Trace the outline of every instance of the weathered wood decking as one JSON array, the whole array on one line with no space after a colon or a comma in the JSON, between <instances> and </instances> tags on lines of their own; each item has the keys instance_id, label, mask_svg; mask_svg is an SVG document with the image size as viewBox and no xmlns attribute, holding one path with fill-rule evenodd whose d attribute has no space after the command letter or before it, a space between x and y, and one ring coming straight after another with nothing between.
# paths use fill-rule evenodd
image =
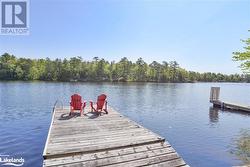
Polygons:
<instances>
[{"instance_id":1,"label":"weathered wood decking","mask_svg":"<svg viewBox=\"0 0 250 167\"><path fill-rule=\"evenodd\" d=\"M59 109L55 109L53 115L51 124L43 154L44 160L43 164L45 167L56 166L122 166L126 167L135 166L187 166L183 160L175 151L167 141L163 138L143 127L125 117L110 107L109 108L109 115L104 114L99 117L92 113L82 116L76 116L72 118L68 118L69 108ZM85 113L90 110L89 108L85 109Z\"/></svg>"}]
</instances>

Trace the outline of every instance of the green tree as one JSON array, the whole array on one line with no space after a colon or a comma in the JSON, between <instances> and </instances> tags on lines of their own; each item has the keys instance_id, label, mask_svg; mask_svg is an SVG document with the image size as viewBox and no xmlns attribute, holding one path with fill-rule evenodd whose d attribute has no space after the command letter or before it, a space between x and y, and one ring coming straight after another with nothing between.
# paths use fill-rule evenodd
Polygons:
<instances>
[{"instance_id":1,"label":"green tree","mask_svg":"<svg viewBox=\"0 0 250 167\"><path fill-rule=\"evenodd\" d=\"M179 64L175 61L171 61L170 64L170 76L171 82L177 82L178 81L177 78L177 71L179 68Z\"/></svg>"},{"instance_id":2,"label":"green tree","mask_svg":"<svg viewBox=\"0 0 250 167\"><path fill-rule=\"evenodd\" d=\"M96 66L96 70L97 80L102 80L100 81L105 80L106 80L105 69L105 63L106 63L104 59L102 59L98 61Z\"/></svg>"},{"instance_id":3,"label":"green tree","mask_svg":"<svg viewBox=\"0 0 250 167\"><path fill-rule=\"evenodd\" d=\"M147 69L147 65L145 61L141 58L139 58L136 62L136 64L134 70L135 74L135 78L134 78L135 80L140 82L148 80L147 79L146 75Z\"/></svg>"},{"instance_id":4,"label":"green tree","mask_svg":"<svg viewBox=\"0 0 250 167\"><path fill-rule=\"evenodd\" d=\"M161 81L162 74L163 72L163 68L161 64L155 61L154 61L150 64L149 65L150 69L149 70L149 75L150 81L159 82Z\"/></svg>"},{"instance_id":5,"label":"green tree","mask_svg":"<svg viewBox=\"0 0 250 167\"><path fill-rule=\"evenodd\" d=\"M132 62L130 61L125 57L123 57L117 64L117 70L118 80L121 81L128 81L131 70L131 68Z\"/></svg>"},{"instance_id":6,"label":"green tree","mask_svg":"<svg viewBox=\"0 0 250 167\"><path fill-rule=\"evenodd\" d=\"M197 77L198 78L196 73L192 71L189 71L188 76L188 78L189 82L193 82L197 81Z\"/></svg>"},{"instance_id":7,"label":"green tree","mask_svg":"<svg viewBox=\"0 0 250 167\"><path fill-rule=\"evenodd\" d=\"M46 67L46 61L43 59L38 59L36 65L38 72L39 75L38 80L43 80L44 75L45 77Z\"/></svg>"},{"instance_id":8,"label":"green tree","mask_svg":"<svg viewBox=\"0 0 250 167\"><path fill-rule=\"evenodd\" d=\"M116 63L114 62L116 61L112 61L110 64L109 69L109 75L110 81L114 82L112 81L118 81L118 72L117 68L118 68Z\"/></svg>"},{"instance_id":9,"label":"green tree","mask_svg":"<svg viewBox=\"0 0 250 167\"><path fill-rule=\"evenodd\" d=\"M242 70L246 73L250 73L250 38L249 38L245 40L240 40L246 44L246 46L244 48L245 50L241 52L233 52L234 55L233 58L234 61L239 61L241 62L241 66L240 66Z\"/></svg>"},{"instance_id":10,"label":"green tree","mask_svg":"<svg viewBox=\"0 0 250 167\"><path fill-rule=\"evenodd\" d=\"M45 71L42 77L44 79L42 80L53 81L57 81L58 79L57 73L57 69L55 61L53 61L48 58L46 58L45 63Z\"/></svg>"},{"instance_id":11,"label":"green tree","mask_svg":"<svg viewBox=\"0 0 250 167\"><path fill-rule=\"evenodd\" d=\"M77 80L77 82L80 78L82 66L82 58L80 57L73 57L72 59L71 57L69 63L70 67L70 71L71 75L70 79L73 80Z\"/></svg>"},{"instance_id":12,"label":"green tree","mask_svg":"<svg viewBox=\"0 0 250 167\"><path fill-rule=\"evenodd\" d=\"M62 62L62 68L58 76L58 80L63 81L70 81L71 77L71 73L70 64L67 60L68 59L64 59Z\"/></svg>"},{"instance_id":13,"label":"green tree","mask_svg":"<svg viewBox=\"0 0 250 167\"><path fill-rule=\"evenodd\" d=\"M163 61L162 64L163 69L162 80L164 82L169 82L170 80L170 75L169 71L170 73L169 68L169 63L165 61Z\"/></svg>"},{"instance_id":14,"label":"green tree","mask_svg":"<svg viewBox=\"0 0 250 167\"><path fill-rule=\"evenodd\" d=\"M0 79L13 80L16 76L15 70L16 66L16 57L7 53L3 54L0 58Z\"/></svg>"}]
</instances>

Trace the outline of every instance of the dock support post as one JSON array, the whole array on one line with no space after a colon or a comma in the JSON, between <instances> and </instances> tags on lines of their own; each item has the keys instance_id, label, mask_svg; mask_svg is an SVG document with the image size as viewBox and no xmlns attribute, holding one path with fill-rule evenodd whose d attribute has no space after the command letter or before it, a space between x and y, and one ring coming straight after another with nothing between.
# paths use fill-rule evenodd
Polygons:
<instances>
[{"instance_id":1,"label":"dock support post","mask_svg":"<svg viewBox=\"0 0 250 167\"><path fill-rule=\"evenodd\" d=\"M210 102L217 101L219 101L220 89L220 87L211 87L210 94Z\"/></svg>"}]
</instances>

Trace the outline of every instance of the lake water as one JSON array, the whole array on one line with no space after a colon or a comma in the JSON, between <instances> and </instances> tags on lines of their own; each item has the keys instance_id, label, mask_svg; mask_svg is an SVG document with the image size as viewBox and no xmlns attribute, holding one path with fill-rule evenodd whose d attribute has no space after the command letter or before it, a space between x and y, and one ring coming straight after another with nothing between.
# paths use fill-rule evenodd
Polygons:
<instances>
[{"instance_id":1,"label":"lake water","mask_svg":"<svg viewBox=\"0 0 250 167\"><path fill-rule=\"evenodd\" d=\"M80 93L87 100L96 99L97 95L105 92L108 96L108 103L123 114L142 125L166 138L176 150L190 166L221 166L226 166L241 165L245 163L235 152L237 152L237 146L236 141L241 137L244 131L250 131L250 114L218 110L212 109L209 100L210 86L221 86L221 99L234 102L250 105L250 84L242 83L179 83L175 84L139 83L116 84L106 83L61 83L39 82L0 82L0 155L9 155L17 158L22 157L25 161L24 166L42 166L42 154L45 143L50 122L52 109L55 101L59 99L63 101L64 105L69 105L70 95L74 93Z\"/></svg>"}]
</instances>

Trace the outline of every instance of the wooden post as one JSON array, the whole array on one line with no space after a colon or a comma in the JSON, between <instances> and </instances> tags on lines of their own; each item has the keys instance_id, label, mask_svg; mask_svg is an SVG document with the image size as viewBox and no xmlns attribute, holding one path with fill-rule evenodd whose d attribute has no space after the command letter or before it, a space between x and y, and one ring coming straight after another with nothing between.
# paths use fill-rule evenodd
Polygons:
<instances>
[{"instance_id":1,"label":"wooden post","mask_svg":"<svg viewBox=\"0 0 250 167\"><path fill-rule=\"evenodd\" d=\"M219 101L220 89L220 87L211 87L210 94L210 102L217 101Z\"/></svg>"}]
</instances>

